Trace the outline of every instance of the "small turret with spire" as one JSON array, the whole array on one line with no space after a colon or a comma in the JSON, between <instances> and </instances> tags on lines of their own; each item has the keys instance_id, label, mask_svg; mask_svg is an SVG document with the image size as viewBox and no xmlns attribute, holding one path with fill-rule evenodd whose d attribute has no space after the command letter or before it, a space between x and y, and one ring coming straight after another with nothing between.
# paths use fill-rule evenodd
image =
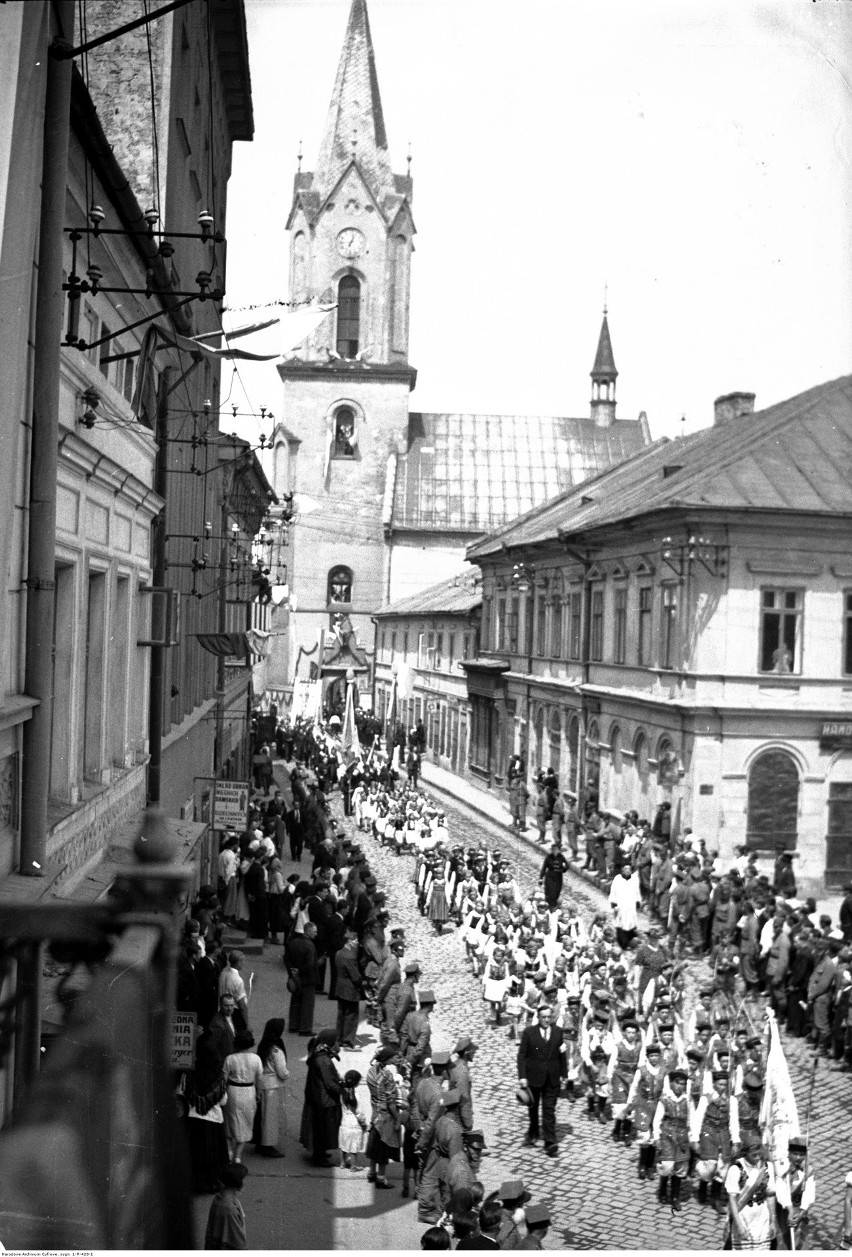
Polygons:
<instances>
[{"instance_id":1,"label":"small turret with spire","mask_svg":"<svg viewBox=\"0 0 852 1257\"><path fill-rule=\"evenodd\" d=\"M607 317L607 306L605 300L603 312L603 319L594 363L591 373L592 385L591 418L598 426L605 427L611 426L615 422L616 400L616 380L618 373L615 365Z\"/></svg>"}]
</instances>

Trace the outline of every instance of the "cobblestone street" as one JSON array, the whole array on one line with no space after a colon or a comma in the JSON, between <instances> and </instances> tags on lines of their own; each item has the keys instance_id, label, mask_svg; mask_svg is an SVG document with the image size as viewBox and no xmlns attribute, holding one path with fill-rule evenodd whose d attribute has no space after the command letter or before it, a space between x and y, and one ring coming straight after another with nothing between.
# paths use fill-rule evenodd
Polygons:
<instances>
[{"instance_id":1,"label":"cobblestone street","mask_svg":"<svg viewBox=\"0 0 852 1257\"><path fill-rule=\"evenodd\" d=\"M685 1194L683 1212L676 1214L656 1200L655 1185L637 1179L637 1150L611 1142L611 1123L605 1126L586 1117L584 1102L559 1101L557 1112L560 1156L556 1164L545 1158L540 1147L523 1149L524 1113L516 1101L516 1043L507 1038L507 1029L489 1028L479 983L472 976L458 940L450 933L439 937L418 911L411 881L414 863L410 857L397 858L365 834L361 840L379 881L387 891L393 921L406 927L408 957L416 956L423 965L423 985L435 989L438 1002L433 1018L433 1047L452 1048L460 1033L470 1033L481 1047L474 1061L474 1099L477 1123L485 1132L490 1156L483 1161L481 1175L488 1193L507 1177L523 1176L534 1200L548 1204L555 1221L545 1247L634 1249L649 1248L720 1249L724 1219L694 1199L694 1185ZM815 1078L810 1134L817 1193L811 1236L813 1247L832 1248L838 1245L842 1215L842 1180L852 1165L852 1076L821 1059ZM472 845L481 840L504 851L512 859L522 893L536 883L540 862L539 850L524 839L517 838L447 796L441 794L452 841ZM803 1124L814 1057L803 1041L784 1037L784 1045ZM606 909L605 895L577 875L567 875L565 891L588 923L593 913ZM688 1008L700 975L707 976L707 965L700 960L688 962Z\"/></svg>"}]
</instances>

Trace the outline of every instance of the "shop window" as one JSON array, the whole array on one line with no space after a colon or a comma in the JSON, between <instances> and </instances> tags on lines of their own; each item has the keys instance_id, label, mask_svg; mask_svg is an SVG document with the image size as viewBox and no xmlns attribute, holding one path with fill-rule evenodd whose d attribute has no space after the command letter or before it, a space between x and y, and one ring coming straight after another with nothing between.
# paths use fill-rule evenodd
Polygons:
<instances>
[{"instance_id":1,"label":"shop window","mask_svg":"<svg viewBox=\"0 0 852 1257\"><path fill-rule=\"evenodd\" d=\"M330 570L328 577L327 592L327 602L332 603L352 603L353 575L352 570L345 566L336 566Z\"/></svg>"},{"instance_id":2,"label":"shop window","mask_svg":"<svg viewBox=\"0 0 852 1257\"><path fill-rule=\"evenodd\" d=\"M357 453L357 438L355 428L355 416L353 410L348 407L342 407L335 413L334 426L334 434L333 457L337 459L355 458Z\"/></svg>"},{"instance_id":3,"label":"shop window","mask_svg":"<svg viewBox=\"0 0 852 1257\"><path fill-rule=\"evenodd\" d=\"M762 754L752 763L749 773L746 841L749 847L773 850L778 843L788 849L795 849L797 836L799 797L799 773L793 757L783 750L770 750Z\"/></svg>"},{"instance_id":4,"label":"shop window","mask_svg":"<svg viewBox=\"0 0 852 1257\"><path fill-rule=\"evenodd\" d=\"M802 605L803 597L801 589L765 588L761 590L760 672L789 673L799 673L801 669Z\"/></svg>"}]
</instances>

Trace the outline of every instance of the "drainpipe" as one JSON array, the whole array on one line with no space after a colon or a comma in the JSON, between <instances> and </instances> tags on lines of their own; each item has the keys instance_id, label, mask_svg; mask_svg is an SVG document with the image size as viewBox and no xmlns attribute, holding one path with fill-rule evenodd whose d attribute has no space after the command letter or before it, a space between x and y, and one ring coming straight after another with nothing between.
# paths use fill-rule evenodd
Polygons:
<instances>
[{"instance_id":1,"label":"drainpipe","mask_svg":"<svg viewBox=\"0 0 852 1257\"><path fill-rule=\"evenodd\" d=\"M47 846L47 805L49 789L52 715L56 508L60 358L64 304L62 281L72 62L59 60L48 52L43 127L42 187L36 302L27 566L25 693L39 701L22 731L20 874L43 877ZM14 1061L16 1109L39 1072L41 1052L42 943L27 945L18 959L15 991L23 1006L16 1035ZM74 25L74 0L61 0L52 7L61 39L71 42Z\"/></svg>"},{"instance_id":2,"label":"drainpipe","mask_svg":"<svg viewBox=\"0 0 852 1257\"><path fill-rule=\"evenodd\" d=\"M150 672L149 725L148 803L157 806L161 800L162 754L164 711L165 646L153 645L151 649ZM168 447L167 443L168 401L174 368L166 367L160 376L157 412L155 479L154 489L165 503L167 494L167 467ZM168 508L165 504L154 524L152 576L153 587L163 588L166 578L166 536L168 524L167 515ZM164 621L158 626L152 623L152 640L162 639L164 635Z\"/></svg>"},{"instance_id":3,"label":"drainpipe","mask_svg":"<svg viewBox=\"0 0 852 1257\"><path fill-rule=\"evenodd\" d=\"M63 250L70 119L72 64L48 52L43 130L42 191L36 303L27 567L25 693L39 702L24 725L22 745L20 874L43 877L47 844L47 809L51 752L57 471L58 465L58 417L60 386L60 350L63 326ZM69 42L73 38L74 0L62 0L53 7L62 39Z\"/></svg>"}]
</instances>

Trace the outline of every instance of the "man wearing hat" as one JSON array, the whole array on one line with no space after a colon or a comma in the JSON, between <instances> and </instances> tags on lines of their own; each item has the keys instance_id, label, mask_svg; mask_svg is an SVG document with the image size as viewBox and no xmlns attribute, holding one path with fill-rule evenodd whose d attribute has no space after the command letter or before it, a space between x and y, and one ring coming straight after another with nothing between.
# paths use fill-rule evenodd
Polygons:
<instances>
[{"instance_id":1,"label":"man wearing hat","mask_svg":"<svg viewBox=\"0 0 852 1257\"><path fill-rule=\"evenodd\" d=\"M784 1249L799 1251L808 1248L809 1212L815 1200L815 1179L808 1166L808 1150L806 1140L797 1136L790 1139L788 1145L789 1165L783 1174L776 1172L775 1179L777 1222Z\"/></svg>"},{"instance_id":2,"label":"man wearing hat","mask_svg":"<svg viewBox=\"0 0 852 1257\"><path fill-rule=\"evenodd\" d=\"M665 1076L660 1065L661 1049L659 1042L652 1041L645 1046L645 1062L638 1067L631 1084L623 1117L633 1121L639 1147L638 1174L639 1179L652 1178L656 1146L653 1138L652 1125L659 1099L662 1093Z\"/></svg>"},{"instance_id":3,"label":"man wearing hat","mask_svg":"<svg viewBox=\"0 0 852 1257\"><path fill-rule=\"evenodd\" d=\"M392 930L387 952L382 962L376 983L375 997L376 1019L377 1024L384 1024L386 1020L386 1005L391 989L400 985L402 981L402 972L401 963L404 956L405 946L404 937L399 931Z\"/></svg>"},{"instance_id":4,"label":"man wearing hat","mask_svg":"<svg viewBox=\"0 0 852 1257\"><path fill-rule=\"evenodd\" d=\"M403 1182L402 1195L406 1198L409 1193L410 1175L417 1162L422 1161L433 1137L434 1127L441 1112L440 1103L445 1087L450 1065L450 1053L446 1051L434 1051L430 1062L424 1069L412 1092L410 1120L407 1125L404 1149Z\"/></svg>"},{"instance_id":5,"label":"man wearing hat","mask_svg":"<svg viewBox=\"0 0 852 1257\"><path fill-rule=\"evenodd\" d=\"M418 1222L433 1223L439 1221L449 1202L449 1191L445 1182L449 1161L455 1154L464 1152L463 1132L458 1114L458 1109L460 1097L458 1091L451 1089L443 1092L440 1101L440 1114L436 1120L427 1146L423 1148L425 1155L418 1191Z\"/></svg>"},{"instance_id":6,"label":"man wearing hat","mask_svg":"<svg viewBox=\"0 0 852 1257\"><path fill-rule=\"evenodd\" d=\"M562 1029L553 1025L553 1014L550 1006L544 1005L538 1010L538 1024L526 1027L522 1034L517 1055L517 1067L520 1084L528 1086L532 1096L529 1112L529 1124L524 1143L528 1146L533 1146L539 1137L539 1107L541 1105L545 1152L552 1157L558 1155L555 1114L560 1081L565 1078L567 1072Z\"/></svg>"},{"instance_id":7,"label":"man wearing hat","mask_svg":"<svg viewBox=\"0 0 852 1257\"><path fill-rule=\"evenodd\" d=\"M411 1010L417 1006L417 997L415 989L422 972L419 961L413 959L405 965L404 978L397 991L396 998L388 1024L399 1034L406 1016Z\"/></svg>"},{"instance_id":8,"label":"man wearing hat","mask_svg":"<svg viewBox=\"0 0 852 1257\"><path fill-rule=\"evenodd\" d=\"M399 1031L400 1039L400 1051L411 1067L411 1078L413 1084L420 1075L425 1061L431 1054L431 1030L430 1015L436 1003L436 998L433 990L422 990L419 994L419 1009L413 1009L407 1013Z\"/></svg>"},{"instance_id":9,"label":"man wearing hat","mask_svg":"<svg viewBox=\"0 0 852 1257\"><path fill-rule=\"evenodd\" d=\"M457 1190L463 1188L471 1189L478 1177L479 1169L485 1145L484 1136L482 1130L470 1130L463 1133L463 1151L452 1155L449 1159L444 1178L444 1182L450 1199Z\"/></svg>"},{"instance_id":10,"label":"man wearing hat","mask_svg":"<svg viewBox=\"0 0 852 1257\"><path fill-rule=\"evenodd\" d=\"M814 1044L821 1053L825 1054L829 1052L831 1031L830 1008L832 993L837 973L836 957L843 944L836 940L826 940L818 944L818 959L808 983L807 998L812 1010Z\"/></svg>"},{"instance_id":11,"label":"man wearing hat","mask_svg":"<svg viewBox=\"0 0 852 1257\"><path fill-rule=\"evenodd\" d=\"M502 1218L497 1236L499 1249L511 1249L519 1247L521 1240L520 1226L524 1221L524 1206L531 1200L531 1194L526 1190L522 1178L505 1180L495 1194L502 1207Z\"/></svg>"},{"instance_id":12,"label":"man wearing hat","mask_svg":"<svg viewBox=\"0 0 852 1257\"><path fill-rule=\"evenodd\" d=\"M462 1035L456 1043L454 1057L450 1070L450 1086L459 1091L461 1098L459 1109L460 1120L465 1131L470 1131L474 1124L474 1112L472 1100L471 1073L471 1063L478 1046L469 1035Z\"/></svg>"},{"instance_id":13,"label":"man wearing hat","mask_svg":"<svg viewBox=\"0 0 852 1257\"><path fill-rule=\"evenodd\" d=\"M578 844L579 818L576 805L577 801L576 793L565 788L554 804L552 819L552 831L553 839L562 836L567 843L571 860L578 860Z\"/></svg>"},{"instance_id":14,"label":"man wearing hat","mask_svg":"<svg viewBox=\"0 0 852 1257\"><path fill-rule=\"evenodd\" d=\"M525 1213L525 1220L527 1228L527 1235L518 1245L518 1249L531 1250L543 1250L543 1242L548 1232L551 1222L551 1216L546 1206L541 1204L527 1206Z\"/></svg>"}]
</instances>

